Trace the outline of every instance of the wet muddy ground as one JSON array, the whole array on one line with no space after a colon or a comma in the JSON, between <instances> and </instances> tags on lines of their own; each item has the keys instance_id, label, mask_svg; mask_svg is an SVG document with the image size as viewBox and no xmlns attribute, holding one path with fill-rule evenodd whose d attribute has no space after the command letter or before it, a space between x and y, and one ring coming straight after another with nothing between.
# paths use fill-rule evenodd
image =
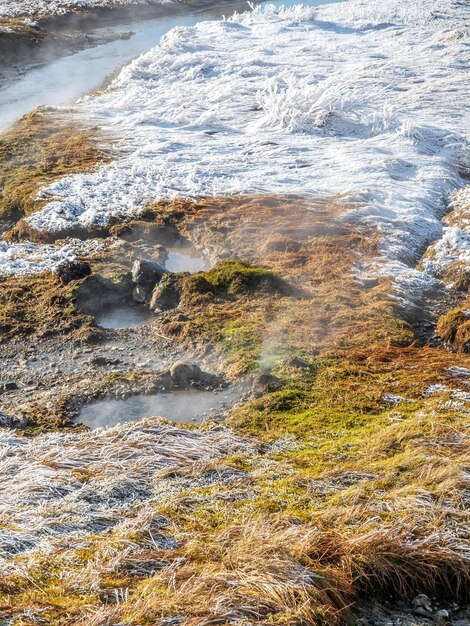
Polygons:
<instances>
[{"instance_id":1,"label":"wet muddy ground","mask_svg":"<svg viewBox=\"0 0 470 626\"><path fill-rule=\"evenodd\" d=\"M30 418L39 407L55 411L61 398L72 396L85 402L111 392L117 398L130 393L151 391L158 382L158 373L168 368L172 362L180 358L181 354L175 345L166 340L153 336L150 325L136 328L107 331L101 341L95 345L76 344L57 337L32 342L26 338L2 346L0 361L3 383L0 403L4 412L14 414L21 418ZM145 374L141 379L127 380L130 372Z\"/></svg>"},{"instance_id":2,"label":"wet muddy ground","mask_svg":"<svg viewBox=\"0 0 470 626\"><path fill-rule=\"evenodd\" d=\"M48 337L17 337L3 344L0 353L0 413L5 421L14 416L13 426L54 428L61 426L85 425L91 428L111 426L127 421L136 421L152 415L190 424L223 417L232 406L248 393L246 383L229 386L223 378L216 375L217 360L203 359L159 331L159 314L149 309L149 298L141 302L134 292L141 277L136 268L145 267L131 255L128 260L133 270L114 280L95 273L84 280L74 293L74 308L92 317L98 335L90 340L73 340L70 336ZM160 244L149 244L154 261L143 261L160 277L182 272L186 275L209 269L209 261L185 239L176 239L168 249ZM170 372L171 366L178 362L199 364L209 371L207 375L196 365L196 376L183 380L173 377Z\"/></svg>"}]
</instances>

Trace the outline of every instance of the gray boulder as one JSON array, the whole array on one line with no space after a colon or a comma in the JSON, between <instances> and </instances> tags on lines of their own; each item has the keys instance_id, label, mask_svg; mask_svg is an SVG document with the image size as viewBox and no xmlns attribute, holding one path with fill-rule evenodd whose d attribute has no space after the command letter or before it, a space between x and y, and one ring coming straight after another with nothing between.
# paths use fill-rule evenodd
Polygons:
<instances>
[{"instance_id":1,"label":"gray boulder","mask_svg":"<svg viewBox=\"0 0 470 626\"><path fill-rule=\"evenodd\" d=\"M132 268L132 282L134 283L133 296L136 301L141 302L149 300L153 290L160 281L166 272L165 268L156 262L139 259L134 261Z\"/></svg>"},{"instance_id":2,"label":"gray boulder","mask_svg":"<svg viewBox=\"0 0 470 626\"><path fill-rule=\"evenodd\" d=\"M156 286L152 293L150 301L150 309L155 312L170 310L178 307L180 301L182 288L181 284L182 276L181 274L176 274L166 273Z\"/></svg>"},{"instance_id":3,"label":"gray boulder","mask_svg":"<svg viewBox=\"0 0 470 626\"><path fill-rule=\"evenodd\" d=\"M173 383L181 387L189 386L191 383L212 384L219 382L219 378L215 375L204 371L196 364L183 361L177 361L170 367L170 374Z\"/></svg>"}]
</instances>

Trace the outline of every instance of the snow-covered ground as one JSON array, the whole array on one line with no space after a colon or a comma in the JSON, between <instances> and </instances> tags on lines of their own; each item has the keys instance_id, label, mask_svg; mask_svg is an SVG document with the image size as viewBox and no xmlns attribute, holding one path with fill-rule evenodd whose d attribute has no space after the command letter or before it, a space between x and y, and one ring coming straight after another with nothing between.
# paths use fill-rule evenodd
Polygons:
<instances>
[{"instance_id":1,"label":"snow-covered ground","mask_svg":"<svg viewBox=\"0 0 470 626\"><path fill-rule=\"evenodd\" d=\"M0 0L0 18L13 18L26 16L61 15L76 10L82 10L113 7L123 5L152 4L157 4L164 3L159 0Z\"/></svg>"},{"instance_id":2,"label":"snow-covered ground","mask_svg":"<svg viewBox=\"0 0 470 626\"><path fill-rule=\"evenodd\" d=\"M469 44L470 4L459 0L352 0L316 8L302 7L257 9L224 21L200 23L194 27L173 29L158 45L125 68L103 95L84 98L77 106L79 112L115 136L123 156L91 173L63 178L42 193L52 200L28 221L35 229L60 232L72 227L85 227L139 214L148 199L248 193L344 194L358 219L383 231L383 251L397 273L419 257L426 245L442 236L441 219L451 194L464 184L461 173L470 166L470 120L468 115L470 54Z\"/></svg>"}]
</instances>

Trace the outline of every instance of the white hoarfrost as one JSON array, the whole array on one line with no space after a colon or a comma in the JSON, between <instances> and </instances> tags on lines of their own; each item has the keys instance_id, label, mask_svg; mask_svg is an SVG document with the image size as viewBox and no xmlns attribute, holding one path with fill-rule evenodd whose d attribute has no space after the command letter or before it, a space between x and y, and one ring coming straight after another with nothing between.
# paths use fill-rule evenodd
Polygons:
<instances>
[{"instance_id":1,"label":"white hoarfrost","mask_svg":"<svg viewBox=\"0 0 470 626\"><path fill-rule=\"evenodd\" d=\"M139 214L148 199L265 192L310 195L345 194L357 219L383 231L383 253L392 262L391 271L396 274L418 258L427 244L442 236L441 220L451 193L463 185L461 174L469 165L469 85L470 53L468 42L470 9L468 3L455 0L355 0L316 8L297 6L285 9L267 6L224 21L200 23L192 28L174 28L159 45L124 68L105 94L83 98L77 111L115 137L122 156L91 173L66 177L45 189L42 195L51 201L28 221L35 229L61 233Z\"/></svg>"},{"instance_id":2,"label":"white hoarfrost","mask_svg":"<svg viewBox=\"0 0 470 626\"><path fill-rule=\"evenodd\" d=\"M161 501L165 494L165 487L171 488L171 482L158 477L161 472L170 468L184 468L199 462L209 463L213 459L242 452L255 452L249 441L220 426L198 430L181 429L155 419L148 419L141 422L76 434L55 433L28 439L17 437L13 431L0 430L0 573L9 571L9 559L15 555L36 550L46 550L58 545L70 545L71 539L84 539L120 525L119 532L125 535L123 526L128 525L130 530L145 531L142 515L151 515L152 503ZM205 480L210 482L230 480L230 473L205 472Z\"/></svg>"},{"instance_id":3,"label":"white hoarfrost","mask_svg":"<svg viewBox=\"0 0 470 626\"><path fill-rule=\"evenodd\" d=\"M450 203L451 212L449 216L448 223L445 227L442 235L430 249L427 256L424 260L424 265L427 271L437 273L450 264L458 262L466 264L470 264L470 186L467 185L453 194Z\"/></svg>"},{"instance_id":4,"label":"white hoarfrost","mask_svg":"<svg viewBox=\"0 0 470 626\"><path fill-rule=\"evenodd\" d=\"M96 240L84 241L76 239L70 239L64 244L59 246L49 245L41 245L30 243L25 243L13 245L0 241L0 275L6 276L13 275L25 275L38 273L54 268L63 261L75 259L79 256L89 256L113 247L118 244L112 241L105 242Z\"/></svg>"}]
</instances>

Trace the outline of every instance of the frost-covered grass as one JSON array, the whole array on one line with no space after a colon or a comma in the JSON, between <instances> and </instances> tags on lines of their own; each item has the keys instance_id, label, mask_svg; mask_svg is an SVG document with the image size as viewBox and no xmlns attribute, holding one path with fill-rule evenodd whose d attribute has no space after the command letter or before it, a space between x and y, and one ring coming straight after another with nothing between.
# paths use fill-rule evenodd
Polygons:
<instances>
[{"instance_id":1,"label":"frost-covered grass","mask_svg":"<svg viewBox=\"0 0 470 626\"><path fill-rule=\"evenodd\" d=\"M470 259L470 185L467 185L453 194L450 201L450 213L446 216L444 229L442 237L430 248L424 260L424 265L428 271L441 274L452 268L456 269L459 265L463 267L468 266Z\"/></svg>"},{"instance_id":2,"label":"frost-covered grass","mask_svg":"<svg viewBox=\"0 0 470 626\"><path fill-rule=\"evenodd\" d=\"M11 430L0 432L2 495L0 507L1 531L0 556L2 567L8 567L5 559L32 549L39 550L53 540L79 540L85 531L92 534L114 526L126 517L131 517L132 508L145 500L151 500L153 482L161 469L182 467L201 459L208 460L222 455L251 449L248 441L236 436L225 428L216 427L201 431L176 428L170 425L149 420L141 423L81 434L53 434L29 440L17 437Z\"/></svg>"}]
</instances>

